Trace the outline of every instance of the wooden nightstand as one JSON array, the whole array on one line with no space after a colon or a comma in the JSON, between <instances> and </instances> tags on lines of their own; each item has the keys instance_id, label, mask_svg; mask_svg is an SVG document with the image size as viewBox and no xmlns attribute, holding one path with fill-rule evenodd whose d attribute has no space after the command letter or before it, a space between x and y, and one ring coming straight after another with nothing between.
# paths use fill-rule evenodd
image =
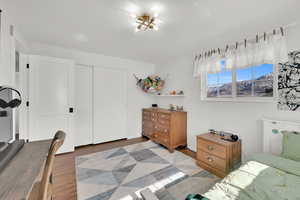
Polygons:
<instances>
[{"instance_id":1,"label":"wooden nightstand","mask_svg":"<svg viewBox=\"0 0 300 200\"><path fill-rule=\"evenodd\" d=\"M231 142L222 140L220 136L208 133L201 135L197 136L197 164L202 168L222 178L229 174L233 169L235 165L241 163L241 139L236 142Z\"/></svg>"}]
</instances>

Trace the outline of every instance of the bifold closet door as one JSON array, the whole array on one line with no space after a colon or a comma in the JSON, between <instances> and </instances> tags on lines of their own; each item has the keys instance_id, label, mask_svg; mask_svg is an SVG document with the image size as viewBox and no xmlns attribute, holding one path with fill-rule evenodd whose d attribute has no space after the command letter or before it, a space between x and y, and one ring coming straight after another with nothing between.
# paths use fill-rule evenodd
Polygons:
<instances>
[{"instance_id":1,"label":"bifold closet door","mask_svg":"<svg viewBox=\"0 0 300 200\"><path fill-rule=\"evenodd\" d=\"M75 146L79 146L91 144L93 143L93 121L92 123L93 117L93 68L88 66L76 65L75 68L75 89L76 87L75 95L76 113L74 117L74 130Z\"/></svg>"},{"instance_id":2,"label":"bifold closet door","mask_svg":"<svg viewBox=\"0 0 300 200\"><path fill-rule=\"evenodd\" d=\"M94 67L94 128L93 132L94 136L94 143L101 143L120 139L127 138L127 72L124 70L113 69L97 67Z\"/></svg>"},{"instance_id":3,"label":"bifold closet door","mask_svg":"<svg viewBox=\"0 0 300 200\"><path fill-rule=\"evenodd\" d=\"M48 139L52 139L56 131L61 130L66 132L66 138L63 146L59 149L59 153L62 153L74 151L73 122L73 114L71 108L74 107L74 66L74 62L69 60L38 56L30 56L29 81L29 140L32 141Z\"/></svg>"}]
</instances>

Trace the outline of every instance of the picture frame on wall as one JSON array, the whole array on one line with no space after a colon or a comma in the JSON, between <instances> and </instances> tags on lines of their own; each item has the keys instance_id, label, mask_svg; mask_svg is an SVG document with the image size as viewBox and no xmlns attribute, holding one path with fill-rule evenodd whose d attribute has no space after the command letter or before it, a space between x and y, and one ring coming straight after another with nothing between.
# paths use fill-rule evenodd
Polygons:
<instances>
[{"instance_id":1,"label":"picture frame on wall","mask_svg":"<svg viewBox=\"0 0 300 200\"><path fill-rule=\"evenodd\" d=\"M278 109L284 111L300 111L300 51L294 51L290 53L289 54L289 61L285 63L279 63L278 85Z\"/></svg>"}]
</instances>

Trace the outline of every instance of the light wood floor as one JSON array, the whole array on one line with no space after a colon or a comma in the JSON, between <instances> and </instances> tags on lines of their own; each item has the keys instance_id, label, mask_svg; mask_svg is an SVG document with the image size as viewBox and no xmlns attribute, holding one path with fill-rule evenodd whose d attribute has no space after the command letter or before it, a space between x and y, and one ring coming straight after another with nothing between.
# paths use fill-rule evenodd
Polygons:
<instances>
[{"instance_id":1,"label":"light wood floor","mask_svg":"<svg viewBox=\"0 0 300 200\"><path fill-rule=\"evenodd\" d=\"M137 139L123 140L95 145L90 145L78 148L75 149L75 152L56 156L54 166L53 178L54 188L54 200L77 200L76 187L75 164L75 157L77 156L89 154L110 149L114 148L128 145L143 142L148 140L144 138L135 138ZM188 149L180 149L180 151L194 158L195 158L195 152L193 152Z\"/></svg>"}]
</instances>

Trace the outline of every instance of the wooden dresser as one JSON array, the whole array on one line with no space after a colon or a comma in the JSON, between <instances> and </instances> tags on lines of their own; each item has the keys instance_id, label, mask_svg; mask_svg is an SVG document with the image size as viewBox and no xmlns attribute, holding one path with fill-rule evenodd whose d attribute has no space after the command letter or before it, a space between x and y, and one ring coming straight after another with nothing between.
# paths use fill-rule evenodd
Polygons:
<instances>
[{"instance_id":1,"label":"wooden dresser","mask_svg":"<svg viewBox=\"0 0 300 200\"><path fill-rule=\"evenodd\" d=\"M156 108L151 108L147 109L142 109L142 135L150 139L155 142L167 147L170 152L173 152L176 147L183 146L187 146L187 113L180 111L170 111L166 109Z\"/></svg>"},{"instance_id":2,"label":"wooden dresser","mask_svg":"<svg viewBox=\"0 0 300 200\"><path fill-rule=\"evenodd\" d=\"M229 174L233 169L235 165L241 163L241 140L236 141L238 142L233 142L222 140L220 136L212 134L207 133L202 135L197 136L197 164L202 168L209 171L214 174L222 178Z\"/></svg>"}]
</instances>

